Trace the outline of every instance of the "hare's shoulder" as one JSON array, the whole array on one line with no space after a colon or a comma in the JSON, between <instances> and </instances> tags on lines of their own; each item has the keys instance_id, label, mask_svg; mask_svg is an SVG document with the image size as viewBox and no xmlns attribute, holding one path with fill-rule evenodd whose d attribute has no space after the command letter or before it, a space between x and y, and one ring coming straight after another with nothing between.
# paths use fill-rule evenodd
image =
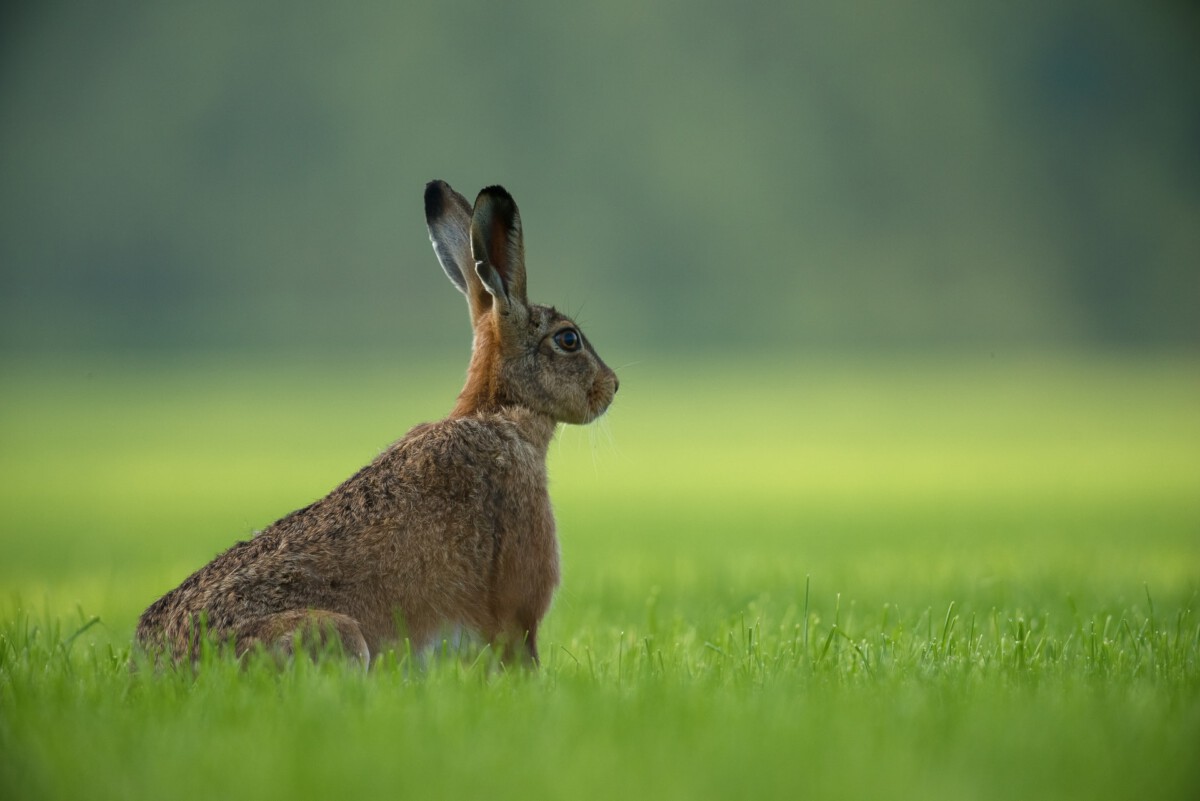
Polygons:
<instances>
[{"instance_id":1,"label":"hare's shoulder","mask_svg":"<svg viewBox=\"0 0 1200 801\"><path fill-rule=\"evenodd\" d=\"M545 486L545 451L530 441L519 420L500 414L483 417L452 418L416 426L367 465L332 490L327 496L282 518L255 537L255 542L268 535L282 538L285 549L291 539L308 540L410 518L428 499L440 496L461 499L490 497L501 485Z\"/></svg>"},{"instance_id":2,"label":"hare's shoulder","mask_svg":"<svg viewBox=\"0 0 1200 801\"><path fill-rule=\"evenodd\" d=\"M416 426L384 452L377 461L383 469L415 470L420 472L453 470L457 471L474 469L492 473L507 466L523 467L544 463L545 450L540 431L530 431L522 414L502 413L446 419Z\"/></svg>"}]
</instances>

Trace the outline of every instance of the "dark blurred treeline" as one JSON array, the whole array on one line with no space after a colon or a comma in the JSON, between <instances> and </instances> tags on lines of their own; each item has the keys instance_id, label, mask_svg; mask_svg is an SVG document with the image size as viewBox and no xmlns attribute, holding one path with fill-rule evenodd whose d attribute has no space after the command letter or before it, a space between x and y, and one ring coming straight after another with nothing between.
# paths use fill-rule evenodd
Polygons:
<instances>
[{"instance_id":1,"label":"dark blurred treeline","mask_svg":"<svg viewBox=\"0 0 1200 801\"><path fill-rule=\"evenodd\" d=\"M1108 0L980 4L953 2L562 2L465 0L439 3L143 2L5 4L0 23L0 342L5 350L323 349L350 352L464 345L465 307L437 269L423 229L423 182L441 176L471 197L484 184L502 182L516 195L526 222L532 296L580 314L607 351L1061 346L1194 347L1200 340L1200 17L1190 6Z\"/></svg>"}]
</instances>

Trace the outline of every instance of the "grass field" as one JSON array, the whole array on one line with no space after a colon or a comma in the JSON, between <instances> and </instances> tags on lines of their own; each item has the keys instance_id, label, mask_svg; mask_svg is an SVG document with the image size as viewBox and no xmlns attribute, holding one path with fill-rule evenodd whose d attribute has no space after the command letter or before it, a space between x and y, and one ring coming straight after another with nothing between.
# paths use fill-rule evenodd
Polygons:
<instances>
[{"instance_id":1,"label":"grass field","mask_svg":"<svg viewBox=\"0 0 1200 801\"><path fill-rule=\"evenodd\" d=\"M458 371L320 363L5 365L0 390L0 798L355 798L378 797L1105 799L1198 797L1200 784L1200 363L1194 358L984 359L678 364L646 362L622 370L619 403L597 427L562 431L550 464L565 578L542 633L543 670L502 674L471 654L415 664L401 647L366 673L336 661L297 663L283 672L211 659L196 674L128 672L129 643L139 611L220 549L328 490L413 424L445 412L458 388Z\"/></svg>"}]
</instances>

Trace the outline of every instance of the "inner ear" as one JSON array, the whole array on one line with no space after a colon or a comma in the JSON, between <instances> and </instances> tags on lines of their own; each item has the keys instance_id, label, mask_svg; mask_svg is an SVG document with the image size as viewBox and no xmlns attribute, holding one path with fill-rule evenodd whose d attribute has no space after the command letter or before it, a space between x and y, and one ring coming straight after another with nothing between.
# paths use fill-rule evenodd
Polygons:
<instances>
[{"instance_id":1,"label":"inner ear","mask_svg":"<svg viewBox=\"0 0 1200 801\"><path fill-rule=\"evenodd\" d=\"M482 190L476 200L471 220L471 246L477 274L492 296L506 305L526 305L525 275L523 237L519 212L513 199L502 187L494 186Z\"/></svg>"},{"instance_id":2,"label":"inner ear","mask_svg":"<svg viewBox=\"0 0 1200 801\"><path fill-rule=\"evenodd\" d=\"M475 271L479 278L490 295L494 298L494 302L498 303L505 307L511 305L507 288L501 274L490 260L485 258L475 262Z\"/></svg>"}]
</instances>

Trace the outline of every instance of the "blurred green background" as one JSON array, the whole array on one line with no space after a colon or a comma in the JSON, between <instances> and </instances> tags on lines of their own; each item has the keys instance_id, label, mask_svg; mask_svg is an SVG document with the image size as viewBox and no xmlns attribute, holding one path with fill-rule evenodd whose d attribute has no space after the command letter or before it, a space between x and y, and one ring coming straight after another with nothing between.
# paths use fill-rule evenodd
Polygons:
<instances>
[{"instance_id":1,"label":"blurred green background","mask_svg":"<svg viewBox=\"0 0 1200 801\"><path fill-rule=\"evenodd\" d=\"M466 346L463 304L438 271L425 236L420 196L425 180L442 176L471 197L483 184L504 183L515 195L526 219L533 297L578 313L604 354L616 364L665 353L1154 347L1193 348L1200 339L1195 307L1200 295L1200 16L1192 4L1069 0L981 5L950 2L611 2L293 3L62 3L5 4L0 30L0 343L11 354L245 352L402 355L405 361Z\"/></svg>"},{"instance_id":2,"label":"blurred green background","mask_svg":"<svg viewBox=\"0 0 1200 801\"><path fill-rule=\"evenodd\" d=\"M513 794L676 798L804 796L964 798L1195 797L1200 535L1200 12L1186 2L634 2L61 2L0 6L0 797L358 796L384 787L450 797L488 787ZM415 423L444 415L461 385L470 339L465 305L438 268L423 227L422 186L438 176L468 195L497 182L514 193L526 221L531 297L574 314L623 382L616 404L595 426L563 429L549 456L565 579L542 631L546 669L528 684L414 683L394 669L313 685L301 669L265 683L140 681L124 665L138 613L223 548L327 492ZM742 693L735 676L738 635L775 654L798 641L800 627L847 657L822 673L807 658L757 673L764 686ZM1037 643L1028 672L1003 667L1027 634ZM976 662L945 646L954 621L963 648Z\"/></svg>"}]
</instances>

